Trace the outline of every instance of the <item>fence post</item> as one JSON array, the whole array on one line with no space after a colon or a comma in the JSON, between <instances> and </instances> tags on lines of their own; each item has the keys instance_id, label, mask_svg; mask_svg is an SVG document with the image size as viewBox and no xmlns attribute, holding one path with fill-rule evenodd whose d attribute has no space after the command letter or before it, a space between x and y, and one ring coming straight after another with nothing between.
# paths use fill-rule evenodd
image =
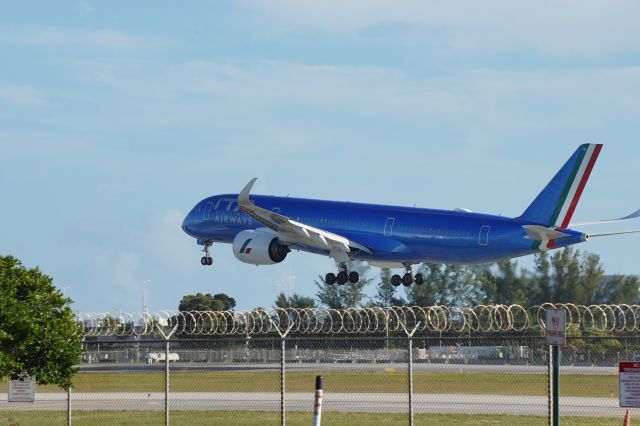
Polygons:
<instances>
[{"instance_id":1,"label":"fence post","mask_svg":"<svg viewBox=\"0 0 640 426\"><path fill-rule=\"evenodd\" d=\"M67 426L71 426L72 424L72 420L71 401L71 389L70 385L67 391Z\"/></svg>"},{"instance_id":2,"label":"fence post","mask_svg":"<svg viewBox=\"0 0 640 426\"><path fill-rule=\"evenodd\" d=\"M552 385L551 387L553 404L552 405L552 426L559 426L559 345L550 345L550 356L552 361L551 365L552 367L551 372L551 381Z\"/></svg>"},{"instance_id":3,"label":"fence post","mask_svg":"<svg viewBox=\"0 0 640 426\"><path fill-rule=\"evenodd\" d=\"M156 325L159 331L165 340L165 375L164 379L165 383L164 402L164 414L165 426L169 426L169 346L170 348L169 340L174 333L178 329L178 324L176 324L169 334L165 334L158 321Z\"/></svg>"},{"instance_id":4,"label":"fence post","mask_svg":"<svg viewBox=\"0 0 640 426\"><path fill-rule=\"evenodd\" d=\"M314 407L314 411L313 426L321 426L322 397L323 393L323 378L319 374L316 378L315 386Z\"/></svg>"},{"instance_id":5,"label":"fence post","mask_svg":"<svg viewBox=\"0 0 640 426\"><path fill-rule=\"evenodd\" d=\"M412 339L414 334L417 330L421 323L420 320L410 332L402 322L400 322L408 338L408 389L409 411L409 424L413 426L414 422L413 403L413 367L412 344Z\"/></svg>"},{"instance_id":6,"label":"fence post","mask_svg":"<svg viewBox=\"0 0 640 426\"><path fill-rule=\"evenodd\" d=\"M281 415L281 426L285 426L286 421L285 416L285 362L286 340L287 335L291 330L294 324L290 324L288 328L283 333L275 323L271 317L270 319L271 322L280 336L281 338L281 351L280 374L280 401L281 405L280 409Z\"/></svg>"}]
</instances>

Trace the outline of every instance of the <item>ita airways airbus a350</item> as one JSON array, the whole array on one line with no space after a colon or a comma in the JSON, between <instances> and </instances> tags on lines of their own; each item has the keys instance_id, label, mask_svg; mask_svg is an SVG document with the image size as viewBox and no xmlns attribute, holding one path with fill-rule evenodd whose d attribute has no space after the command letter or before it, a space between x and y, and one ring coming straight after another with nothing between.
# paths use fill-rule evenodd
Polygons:
<instances>
[{"instance_id":1,"label":"ita airways airbus a350","mask_svg":"<svg viewBox=\"0 0 640 426\"><path fill-rule=\"evenodd\" d=\"M231 243L235 257L245 263L259 265L276 264L283 261L292 249L328 256L338 262L338 271L326 273L325 281L328 285L359 282L358 272L347 270L347 262L351 260L367 261L375 266L406 269L403 276L393 274L391 282L395 285L423 284L424 277L420 274L412 275L412 265L422 262L468 264L493 262L503 258L511 258L585 242L590 237L636 232L640 230L588 235L573 229L582 225L623 221L639 217L640 210L622 218L583 223L570 223L571 219L602 146L598 144L585 144L580 146L523 213L514 218L472 212L464 209L441 210L272 196L249 195L256 178L250 181L240 193L211 196L199 202L184 219L182 229L203 247L202 265L212 265L209 249L213 243Z\"/></svg>"}]
</instances>

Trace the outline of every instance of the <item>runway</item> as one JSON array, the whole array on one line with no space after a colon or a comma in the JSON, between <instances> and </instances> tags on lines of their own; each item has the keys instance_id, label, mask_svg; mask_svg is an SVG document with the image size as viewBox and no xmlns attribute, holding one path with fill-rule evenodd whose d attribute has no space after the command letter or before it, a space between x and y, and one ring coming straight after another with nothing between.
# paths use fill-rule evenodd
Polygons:
<instances>
[{"instance_id":1,"label":"runway","mask_svg":"<svg viewBox=\"0 0 640 426\"><path fill-rule=\"evenodd\" d=\"M546 416L548 412L546 397L517 395L414 394L414 412L421 413L500 414ZM220 410L243 411L278 411L280 406L280 394L273 392L268 393L250 392L186 392L170 394L170 410ZM393 393L325 393L322 407L325 411L348 412L408 412L408 398L406 394ZM72 410L162 410L164 406L164 393L72 393ZM563 397L560 402L561 416L622 416L625 410L618 406L618 400L614 398ZM0 394L0 411L57 410L66 410L66 393L42 393L37 395L35 403L7 403L7 394ZM311 411L313 404L313 393L286 393L286 410L291 411Z\"/></svg>"}]
</instances>

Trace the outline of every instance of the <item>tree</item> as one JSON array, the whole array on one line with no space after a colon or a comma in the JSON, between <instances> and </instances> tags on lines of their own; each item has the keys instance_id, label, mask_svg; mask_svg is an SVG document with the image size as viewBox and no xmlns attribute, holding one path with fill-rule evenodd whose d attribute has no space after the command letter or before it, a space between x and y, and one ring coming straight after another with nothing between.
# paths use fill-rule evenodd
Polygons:
<instances>
[{"instance_id":1,"label":"tree","mask_svg":"<svg viewBox=\"0 0 640 426\"><path fill-rule=\"evenodd\" d=\"M428 263L429 264L424 263L418 268L418 272L424 275L424 281L422 285L413 285L406 289L407 298L410 305L423 306L431 306L436 304L436 286L441 277L440 270L440 264Z\"/></svg>"},{"instance_id":2,"label":"tree","mask_svg":"<svg viewBox=\"0 0 640 426\"><path fill-rule=\"evenodd\" d=\"M594 304L617 304L619 303L634 304L640 303L640 278L636 275L615 275L611 276L604 276L599 280L595 296L595 300Z\"/></svg>"},{"instance_id":3,"label":"tree","mask_svg":"<svg viewBox=\"0 0 640 426\"><path fill-rule=\"evenodd\" d=\"M391 271L387 268L382 268L380 274L380 281L377 285L375 298L370 303L371 306L385 307L394 306L401 306L407 303L400 297L396 297L397 288L391 284Z\"/></svg>"},{"instance_id":4,"label":"tree","mask_svg":"<svg viewBox=\"0 0 640 426\"><path fill-rule=\"evenodd\" d=\"M367 263L359 261L349 261L347 265L348 270L354 270L358 272L360 276L360 280L354 284L348 283L344 285L326 285L323 277L319 276L315 283L319 291L315 294L321 304L333 309L343 309L361 306L365 296L365 287L373 281L371 278L366 278L366 274L370 268Z\"/></svg>"},{"instance_id":5,"label":"tree","mask_svg":"<svg viewBox=\"0 0 640 426\"><path fill-rule=\"evenodd\" d=\"M71 385L73 376L77 370L74 366L80 362L82 348L79 336L79 328L70 305L71 300L65 297L54 287L52 278L42 273L38 268L30 269L25 268L18 259L11 256L0 257L0 379L17 378L24 370L40 384L55 384L67 390Z\"/></svg>"},{"instance_id":6,"label":"tree","mask_svg":"<svg viewBox=\"0 0 640 426\"><path fill-rule=\"evenodd\" d=\"M179 306L179 311L216 311L231 310L235 307L236 303L234 299L223 293L212 295L208 293L206 294L198 293L194 295L185 295L181 300Z\"/></svg>"},{"instance_id":7,"label":"tree","mask_svg":"<svg viewBox=\"0 0 640 426\"><path fill-rule=\"evenodd\" d=\"M484 293L484 302L496 304L522 304L527 302L526 285L528 281L524 272L519 274L517 268L517 262L510 259L502 259L497 261L494 268L486 268L481 271L479 275L482 283L482 290Z\"/></svg>"},{"instance_id":8,"label":"tree","mask_svg":"<svg viewBox=\"0 0 640 426\"><path fill-rule=\"evenodd\" d=\"M551 300L553 292L551 273L551 267L548 253L544 251L535 255L534 262L535 266L534 275L532 283L532 289L529 293L528 302L528 306L540 305Z\"/></svg>"},{"instance_id":9,"label":"tree","mask_svg":"<svg viewBox=\"0 0 640 426\"><path fill-rule=\"evenodd\" d=\"M275 306L279 308L296 308L300 309L305 308L315 308L316 306L315 300L312 297L302 296L294 293L292 297L287 297L282 291L278 296L275 302Z\"/></svg>"}]
</instances>

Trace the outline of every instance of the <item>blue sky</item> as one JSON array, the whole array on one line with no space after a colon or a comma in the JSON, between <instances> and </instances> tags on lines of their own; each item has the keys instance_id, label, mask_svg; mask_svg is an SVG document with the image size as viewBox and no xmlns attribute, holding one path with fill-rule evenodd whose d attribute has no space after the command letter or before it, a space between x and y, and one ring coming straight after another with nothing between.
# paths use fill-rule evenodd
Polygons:
<instances>
[{"instance_id":1,"label":"blue sky","mask_svg":"<svg viewBox=\"0 0 640 426\"><path fill-rule=\"evenodd\" d=\"M236 298L239 308L273 305L278 282L293 276L293 290L304 295L315 295L314 279L334 267L330 259L294 252L282 264L258 268L236 261L228 244L213 247L214 267L200 267L198 247L179 228L182 218L198 200L213 194L239 191L250 178L257 176L256 193L443 208L465 207L477 211L514 216L521 213L579 143L597 142L605 145L574 217L575 221L616 217L640 208L638 176L640 105L640 3L632 1L477 2L259 0L226 2L56 2L10 2L0 17L0 143L2 207L0 211L0 253L18 256L28 267L39 266L73 297L77 311L140 310L143 281L149 280L149 309L176 308L182 295L197 292L225 292ZM636 235L592 240L580 247L600 255L608 273L639 273ZM531 260L523 257L518 263L529 267Z\"/></svg>"}]
</instances>

